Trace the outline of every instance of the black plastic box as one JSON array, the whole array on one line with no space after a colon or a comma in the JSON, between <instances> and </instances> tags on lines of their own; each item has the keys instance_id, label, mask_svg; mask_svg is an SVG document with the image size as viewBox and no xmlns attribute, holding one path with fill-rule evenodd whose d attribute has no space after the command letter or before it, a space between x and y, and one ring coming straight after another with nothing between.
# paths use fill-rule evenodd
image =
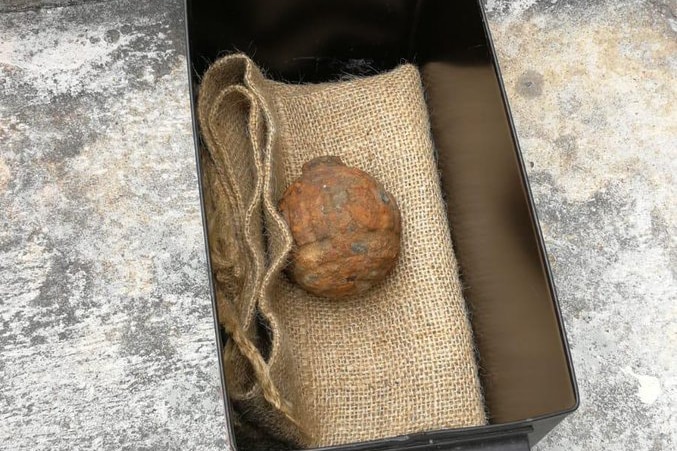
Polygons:
<instances>
[{"instance_id":1,"label":"black plastic box","mask_svg":"<svg viewBox=\"0 0 677 451\"><path fill-rule=\"evenodd\" d=\"M218 56L235 51L246 52L272 76L289 81L319 82L347 74L367 75L395 67L404 60L418 65L422 73L429 107L440 172L456 254L459 261L480 360L480 373L490 424L483 427L436 431L323 449L342 450L527 450L579 405L577 387L548 262L484 12L477 0L186 0L189 64L192 87L194 130L197 151L200 139L195 111L196 88L204 71ZM223 383L226 412L231 412ZM219 347L225 339L217 333ZM232 438L232 422L227 417Z\"/></svg>"}]
</instances>

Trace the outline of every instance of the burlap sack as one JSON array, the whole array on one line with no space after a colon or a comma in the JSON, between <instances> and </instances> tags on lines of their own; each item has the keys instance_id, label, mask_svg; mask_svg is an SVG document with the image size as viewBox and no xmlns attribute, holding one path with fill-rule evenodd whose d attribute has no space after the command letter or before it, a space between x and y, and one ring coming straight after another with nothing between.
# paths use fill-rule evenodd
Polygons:
<instances>
[{"instance_id":1,"label":"burlap sack","mask_svg":"<svg viewBox=\"0 0 677 451\"><path fill-rule=\"evenodd\" d=\"M303 447L333 445L435 429L484 425L485 417L473 348L472 335L462 294L441 194L419 73L415 67L407 64L382 75L314 85L292 85L267 80L250 60L241 55L231 55L212 64L201 84L198 102L199 122L208 154L203 157L205 193L211 256L216 282L219 318L231 337L224 356L229 393L242 420L279 439ZM282 272L292 245L291 235L275 207L285 188L299 175L303 162L320 155L338 155L347 164L370 172L396 197L402 213L402 250L396 270L382 283L364 295L338 301L316 298L290 282Z\"/></svg>"}]
</instances>

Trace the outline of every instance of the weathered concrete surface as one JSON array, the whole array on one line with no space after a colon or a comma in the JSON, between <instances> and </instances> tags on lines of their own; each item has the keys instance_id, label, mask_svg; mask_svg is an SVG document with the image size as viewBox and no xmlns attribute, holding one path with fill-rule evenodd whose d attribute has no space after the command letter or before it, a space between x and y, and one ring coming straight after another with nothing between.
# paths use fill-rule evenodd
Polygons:
<instances>
[{"instance_id":1,"label":"weathered concrete surface","mask_svg":"<svg viewBox=\"0 0 677 451\"><path fill-rule=\"evenodd\" d=\"M538 450L677 450L677 288L674 271L677 267L675 176L677 172L677 24L675 17L677 2L643 1L486 1L492 29L554 273L570 341L582 399L581 408L538 446Z\"/></svg>"},{"instance_id":2,"label":"weathered concrete surface","mask_svg":"<svg viewBox=\"0 0 677 451\"><path fill-rule=\"evenodd\" d=\"M9 0L0 7L0 87L0 449L222 449L226 448L194 172L183 45L181 1ZM677 45L674 1L485 0L558 287L582 395L582 407L538 446L539 450L667 450L676 449L677 311L674 179L677 144L676 87ZM36 4L51 7L34 12Z\"/></svg>"},{"instance_id":3,"label":"weathered concrete surface","mask_svg":"<svg viewBox=\"0 0 677 451\"><path fill-rule=\"evenodd\" d=\"M97 3L114 1L116 0L4 0L0 2L0 12L12 12L32 10L43 8L47 8L69 6L73 6L85 3Z\"/></svg>"},{"instance_id":4,"label":"weathered concrete surface","mask_svg":"<svg viewBox=\"0 0 677 451\"><path fill-rule=\"evenodd\" d=\"M109 2L0 14L0 450L143 449L224 449L226 439L205 261L193 151L184 49L182 1Z\"/></svg>"}]
</instances>

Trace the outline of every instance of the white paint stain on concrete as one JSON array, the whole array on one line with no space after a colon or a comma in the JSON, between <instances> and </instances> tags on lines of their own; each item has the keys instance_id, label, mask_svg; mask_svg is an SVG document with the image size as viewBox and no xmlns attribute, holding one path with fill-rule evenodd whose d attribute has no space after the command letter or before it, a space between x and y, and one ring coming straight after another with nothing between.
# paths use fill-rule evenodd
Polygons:
<instances>
[{"instance_id":1,"label":"white paint stain on concrete","mask_svg":"<svg viewBox=\"0 0 677 451\"><path fill-rule=\"evenodd\" d=\"M651 405L657 400L661 393L661 389L660 380L653 376L637 374L630 369L632 368L626 367L622 369L624 373L633 377L638 382L638 388L637 395L641 401L645 404Z\"/></svg>"}]
</instances>

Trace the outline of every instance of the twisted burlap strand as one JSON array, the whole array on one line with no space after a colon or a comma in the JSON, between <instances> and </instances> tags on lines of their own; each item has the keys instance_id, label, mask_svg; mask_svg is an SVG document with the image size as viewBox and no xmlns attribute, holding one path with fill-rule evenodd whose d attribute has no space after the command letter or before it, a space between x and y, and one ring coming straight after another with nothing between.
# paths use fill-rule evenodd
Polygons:
<instances>
[{"instance_id":1,"label":"twisted burlap strand","mask_svg":"<svg viewBox=\"0 0 677 451\"><path fill-rule=\"evenodd\" d=\"M327 446L428 430L483 425L485 418L470 329L441 195L420 78L416 67L407 64L377 76L313 85L292 85L267 80L247 57L233 54L213 63L201 83L198 102L199 120L208 155L203 155L205 198L220 320L231 336L224 357L229 394L241 419L278 439L300 446ZM320 155L339 155L345 163L371 173L396 197L402 213L402 249L397 267L383 283L361 296L335 301L314 297L288 281L282 272L292 245L291 235L275 207L284 190L300 173L303 162Z\"/></svg>"}]
</instances>

